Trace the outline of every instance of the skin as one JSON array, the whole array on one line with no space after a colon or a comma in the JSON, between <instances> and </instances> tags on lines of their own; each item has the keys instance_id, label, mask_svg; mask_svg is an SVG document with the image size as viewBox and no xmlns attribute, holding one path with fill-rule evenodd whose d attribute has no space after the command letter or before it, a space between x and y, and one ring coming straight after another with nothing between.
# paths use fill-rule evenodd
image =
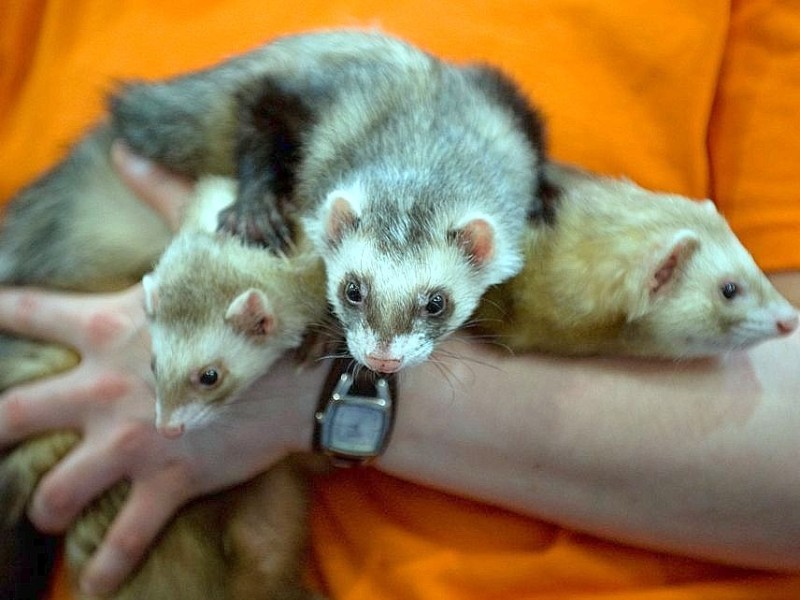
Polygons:
<instances>
[{"instance_id":1,"label":"skin","mask_svg":"<svg viewBox=\"0 0 800 600\"><path fill-rule=\"evenodd\" d=\"M431 361L408 370L399 382L403 401L417 409L400 413L390 446L377 465L396 476L479 499L614 540L738 565L791 571L800 570L800 473L792 468L800 451L800 412L794 408L800 389L800 335L794 335L716 360L676 363L607 359L568 360L535 356L511 357L468 338L453 337ZM74 427L85 435L82 444L42 480L29 512L34 524L47 531L62 532L89 499L123 476L133 480L132 496L80 580L85 591L96 594L110 591L128 574L173 512L190 498L243 480L267 468L288 451L308 449L315 402L327 370L323 364L298 377L294 366L283 361L253 386L226 427L170 441L160 437L153 426L153 391L141 288L137 286L118 294L85 296L16 289L0 290L0 328L73 344L85 358L75 371L8 391L0 400L0 447L49 428ZM175 225L189 185L115 148L115 159L128 184ZM795 304L800 303L800 272L774 276L777 287Z\"/></svg>"}]
</instances>

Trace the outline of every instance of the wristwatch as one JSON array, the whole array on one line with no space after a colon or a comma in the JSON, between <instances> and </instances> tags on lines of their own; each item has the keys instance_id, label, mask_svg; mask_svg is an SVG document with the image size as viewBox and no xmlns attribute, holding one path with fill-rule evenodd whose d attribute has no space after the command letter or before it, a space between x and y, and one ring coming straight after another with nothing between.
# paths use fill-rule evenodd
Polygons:
<instances>
[{"instance_id":1,"label":"wristwatch","mask_svg":"<svg viewBox=\"0 0 800 600\"><path fill-rule=\"evenodd\" d=\"M359 365L351 358L335 358L316 409L313 445L314 450L330 456L336 466L355 466L362 465L381 455L387 446L393 425L396 403L396 374L377 374Z\"/></svg>"}]
</instances>

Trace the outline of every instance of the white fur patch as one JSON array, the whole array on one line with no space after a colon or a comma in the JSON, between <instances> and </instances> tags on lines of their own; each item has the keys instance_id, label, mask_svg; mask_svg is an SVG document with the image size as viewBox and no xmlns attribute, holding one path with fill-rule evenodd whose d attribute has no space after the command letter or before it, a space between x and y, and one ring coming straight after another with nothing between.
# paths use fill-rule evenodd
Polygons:
<instances>
[{"instance_id":1,"label":"white fur patch","mask_svg":"<svg viewBox=\"0 0 800 600\"><path fill-rule=\"evenodd\" d=\"M231 178L216 176L208 176L200 178L195 187L195 192L193 200L187 207L184 217L183 230L198 230L213 233L217 231L218 223L218 213L227 207L235 201L238 187L237 181Z\"/></svg>"},{"instance_id":2,"label":"white fur patch","mask_svg":"<svg viewBox=\"0 0 800 600\"><path fill-rule=\"evenodd\" d=\"M473 220L484 220L491 226L493 233L493 243L494 247L492 255L482 269L482 284L486 287L500 283L520 272L523 266L523 255L519 238L512 238L499 232L503 231L497 220L493 215L479 211L470 211L462 216L454 225L453 229L461 229Z\"/></svg>"},{"instance_id":3,"label":"white fur patch","mask_svg":"<svg viewBox=\"0 0 800 600\"><path fill-rule=\"evenodd\" d=\"M173 411L165 411L159 402L156 406L156 422L159 427L166 427L171 428L178 427L182 427L186 430L195 429L204 426L213 420L214 412L211 406L199 401L195 401L181 406L177 406Z\"/></svg>"},{"instance_id":4,"label":"white fur patch","mask_svg":"<svg viewBox=\"0 0 800 600\"><path fill-rule=\"evenodd\" d=\"M354 236L345 240L328 267L328 294L335 311L344 325L348 347L354 358L365 365L370 354L385 354L403 362L403 367L425 361L434 349L438 340L463 324L473 312L484 289L479 272L469 266L456 247L444 244L427 252L425 258L395 253L390 255L381 253L370 240L358 240ZM369 301L377 304L377 310L372 312L381 315L387 325L380 329L389 329L391 323L405 320L397 316L397 311L413 309L417 320L411 332L399 332L387 340L382 340L361 315L348 322L349 314L341 305L338 291L343 279L352 273L370 280ZM443 291L449 296L452 310L444 327L439 328L435 340L430 334L423 317L418 314L420 298L435 291Z\"/></svg>"}]
</instances>

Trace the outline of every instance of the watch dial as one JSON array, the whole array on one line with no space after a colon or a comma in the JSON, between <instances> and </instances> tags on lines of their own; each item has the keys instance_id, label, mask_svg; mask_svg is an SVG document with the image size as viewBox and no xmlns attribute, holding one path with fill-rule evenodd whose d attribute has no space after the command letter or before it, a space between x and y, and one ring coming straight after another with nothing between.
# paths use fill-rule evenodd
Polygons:
<instances>
[{"instance_id":1,"label":"watch dial","mask_svg":"<svg viewBox=\"0 0 800 600\"><path fill-rule=\"evenodd\" d=\"M333 410L330 446L337 450L359 454L370 454L376 451L380 442L384 425L384 414L379 410L372 407L366 406L340 404Z\"/></svg>"}]
</instances>

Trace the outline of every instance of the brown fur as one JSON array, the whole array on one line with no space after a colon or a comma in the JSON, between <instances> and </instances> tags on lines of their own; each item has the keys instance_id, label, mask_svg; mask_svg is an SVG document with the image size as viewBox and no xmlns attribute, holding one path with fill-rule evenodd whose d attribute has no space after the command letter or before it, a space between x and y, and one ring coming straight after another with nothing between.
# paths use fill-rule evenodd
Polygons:
<instances>
[{"instance_id":1,"label":"brown fur","mask_svg":"<svg viewBox=\"0 0 800 600\"><path fill-rule=\"evenodd\" d=\"M251 481L225 492L196 501L181 510L164 532L137 571L112 598L116 600L173 600L205 600L211 598L289 600L311 599L317 597L303 586L309 471L319 472L327 467L323 458L309 455L295 455L286 459ZM79 436L69 431L37 438L17 448L4 460L0 478L3 484L6 518L19 517L29 499L21 494L7 498L9 490L32 490L40 478L78 443ZM89 560L126 498L128 485L121 482L90 505L73 525L66 536L66 552L70 571L74 577Z\"/></svg>"}]
</instances>

